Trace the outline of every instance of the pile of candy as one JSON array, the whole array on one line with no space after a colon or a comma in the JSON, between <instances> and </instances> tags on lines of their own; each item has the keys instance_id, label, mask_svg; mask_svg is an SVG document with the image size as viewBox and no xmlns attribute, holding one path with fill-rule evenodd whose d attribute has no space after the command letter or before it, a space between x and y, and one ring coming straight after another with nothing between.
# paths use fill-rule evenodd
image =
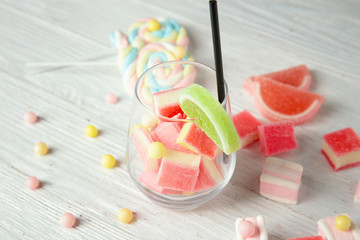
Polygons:
<instances>
[{"instance_id":1,"label":"pile of candy","mask_svg":"<svg viewBox=\"0 0 360 240\"><path fill-rule=\"evenodd\" d=\"M295 238L289 238L286 240L339 240L352 239L356 240L360 239L360 229L353 223L348 215L342 214L343 215L332 216L326 217L318 221L318 236L305 237ZM242 218L237 218L235 225L236 230L237 240L268 240L268 234L266 229L264 217L260 215L256 217Z\"/></svg>"},{"instance_id":2,"label":"pile of candy","mask_svg":"<svg viewBox=\"0 0 360 240\"><path fill-rule=\"evenodd\" d=\"M220 104L209 91L197 84L193 84L185 88L176 88L155 93L153 97L155 115L151 116L144 114L143 118L143 125L135 125L130 133L143 165L143 171L139 180L154 191L164 194L174 194L204 191L213 188L224 179L222 169L217 160L221 153L232 154L240 148L240 141L233 123L230 117Z\"/></svg>"},{"instance_id":3,"label":"pile of candy","mask_svg":"<svg viewBox=\"0 0 360 240\"><path fill-rule=\"evenodd\" d=\"M253 96L255 104L260 113L273 122L264 124L245 110L231 118L214 97L204 88L193 83L197 73L193 66L179 66L172 68L161 68L156 72L157 78L152 75L147 76L140 88L140 97L143 101L154 105L154 115L144 114L139 125L132 126L131 136L144 168L139 180L152 190L162 194L181 194L188 195L213 188L223 181L224 177L223 171L217 160L224 153L229 155L259 140L262 154L271 156L298 148L294 130L296 125L302 124L314 117L325 100L323 96L309 91L311 83L311 73L306 66L302 65L271 73L250 77L244 81L244 88ZM128 92L133 95L136 82L141 74L146 70L157 64L174 60L193 60L192 56L187 50L189 40L185 28L172 19L151 18L139 20L130 27L127 35L118 30L110 35L110 40L118 51L119 67L123 82ZM267 157L260 178L260 194L272 200L293 204L297 204L303 168L300 164L273 157ZM352 128L346 128L325 135L323 139L322 152L335 172L340 170L360 165L360 139ZM297 238L297 240L360 239L360 231L346 214L324 218L318 221L318 236ZM236 232L238 240L268 240L264 217L258 216L236 220ZM64 213L59 220L64 227L75 227L76 219L72 213ZM129 209L123 208L118 213L118 219L125 224L133 221L134 215ZM113 168L116 164L115 158L109 153L100 158L103 168ZM35 153L42 156L48 154L49 150L45 143L39 142L34 147ZM29 177L26 181L26 186L33 190L38 189L42 183L35 177ZM98 136L99 132L95 126L90 125L85 128L85 135L93 138ZM29 112L23 117L26 122L34 125L39 119L33 112ZM114 104L119 101L115 94L109 93L104 97L107 104ZM360 179L354 197L354 202L360 202Z\"/></svg>"},{"instance_id":4,"label":"pile of candy","mask_svg":"<svg viewBox=\"0 0 360 240\"><path fill-rule=\"evenodd\" d=\"M244 88L253 96L257 108L263 116L274 122L264 124L262 123L245 110L235 115L233 120L242 143L243 147L245 147L259 139L261 147L261 153L267 156L271 156L298 148L295 134L294 127L311 119L316 113L322 104L325 98L322 96L308 91L311 84L311 74L306 65L300 65L287 69L262 75L247 78L244 82ZM277 158L267 158L260 179L260 194L273 200L287 203L296 204L301 183L301 177L303 169L301 165ZM325 156L333 170L336 171L360 165L360 139L351 127L325 134L324 136L321 151Z\"/></svg>"},{"instance_id":5,"label":"pile of candy","mask_svg":"<svg viewBox=\"0 0 360 240\"><path fill-rule=\"evenodd\" d=\"M67 228L71 228L77 226L77 220L72 213L64 213L60 218L60 224ZM124 208L119 211L118 216L119 221L123 223L131 223L134 217L132 212L128 209ZM115 166L116 162L115 158L109 154L105 154L101 159L101 165L105 168L112 168ZM44 156L51 152L45 143L39 142L34 145L34 152L40 156ZM35 176L31 176L26 179L26 185L30 190L35 190L41 187L41 183L38 178L34 177ZM85 129L85 134L89 137L94 138L98 136L99 132L97 128L92 125L88 125ZM35 113L31 112L27 112L24 116L24 121L30 124L35 124L39 119ZM111 104L115 104L118 100L117 96L112 93L108 93L105 97L106 103Z\"/></svg>"}]
</instances>

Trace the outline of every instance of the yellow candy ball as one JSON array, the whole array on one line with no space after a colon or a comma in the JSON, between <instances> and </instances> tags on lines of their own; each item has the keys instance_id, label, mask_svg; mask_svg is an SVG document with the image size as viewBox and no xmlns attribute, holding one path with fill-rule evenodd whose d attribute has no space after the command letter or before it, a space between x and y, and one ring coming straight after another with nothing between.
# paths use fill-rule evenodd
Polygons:
<instances>
[{"instance_id":1,"label":"yellow candy ball","mask_svg":"<svg viewBox=\"0 0 360 240\"><path fill-rule=\"evenodd\" d=\"M181 59L185 57L186 55L186 49L182 46L177 46L176 48L175 46L173 53L177 59Z\"/></svg>"},{"instance_id":2,"label":"yellow candy ball","mask_svg":"<svg viewBox=\"0 0 360 240\"><path fill-rule=\"evenodd\" d=\"M105 168L112 168L114 167L116 162L115 158L111 155L109 154L104 155L101 159L101 165Z\"/></svg>"},{"instance_id":3,"label":"yellow candy ball","mask_svg":"<svg viewBox=\"0 0 360 240\"><path fill-rule=\"evenodd\" d=\"M151 159L157 159L162 158L165 154L165 150L166 152L165 146L160 142L152 142L148 147L148 154Z\"/></svg>"},{"instance_id":4,"label":"yellow candy ball","mask_svg":"<svg viewBox=\"0 0 360 240\"><path fill-rule=\"evenodd\" d=\"M338 230L342 231L346 231L350 229L351 223L351 222L350 218L345 215L338 215L340 216L336 217L335 222L335 226Z\"/></svg>"},{"instance_id":5,"label":"yellow candy ball","mask_svg":"<svg viewBox=\"0 0 360 240\"><path fill-rule=\"evenodd\" d=\"M133 220L133 215L132 211L126 208L121 209L118 213L118 218L120 222L128 224L129 223Z\"/></svg>"},{"instance_id":6,"label":"yellow candy ball","mask_svg":"<svg viewBox=\"0 0 360 240\"><path fill-rule=\"evenodd\" d=\"M36 144L35 144L34 148L34 152L39 155L46 155L48 153L48 149L45 143L41 142L40 142Z\"/></svg>"},{"instance_id":7,"label":"yellow candy ball","mask_svg":"<svg viewBox=\"0 0 360 240\"><path fill-rule=\"evenodd\" d=\"M98 131L96 127L92 125L88 125L85 129L85 133L88 137L92 137L93 138L97 136L98 135Z\"/></svg>"},{"instance_id":8,"label":"yellow candy ball","mask_svg":"<svg viewBox=\"0 0 360 240\"><path fill-rule=\"evenodd\" d=\"M155 19L153 19L149 21L147 27L148 30L152 32L152 31L156 31L161 29L161 24Z\"/></svg>"}]
</instances>

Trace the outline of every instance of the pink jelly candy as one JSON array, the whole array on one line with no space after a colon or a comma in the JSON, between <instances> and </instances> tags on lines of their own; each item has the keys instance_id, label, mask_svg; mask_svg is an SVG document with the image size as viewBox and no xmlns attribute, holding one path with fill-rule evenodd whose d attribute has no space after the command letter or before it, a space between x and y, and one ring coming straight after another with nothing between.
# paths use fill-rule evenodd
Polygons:
<instances>
[{"instance_id":1,"label":"pink jelly candy","mask_svg":"<svg viewBox=\"0 0 360 240\"><path fill-rule=\"evenodd\" d=\"M261 151L264 155L269 156L283 152L289 151L297 148L297 142L295 137L294 126L293 122L277 122L275 123L265 124L258 127L260 141L261 147Z\"/></svg>"},{"instance_id":2,"label":"pink jelly candy","mask_svg":"<svg viewBox=\"0 0 360 240\"><path fill-rule=\"evenodd\" d=\"M258 128L258 126L262 125L262 123L250 114L248 111L245 110L233 116L233 121L237 131L240 138L242 148L246 147L247 146L253 142L259 139Z\"/></svg>"},{"instance_id":3,"label":"pink jelly candy","mask_svg":"<svg viewBox=\"0 0 360 240\"><path fill-rule=\"evenodd\" d=\"M336 171L357 166L360 165L360 139L357 135L351 127L343 129L324 135L323 140L321 151L324 154L333 170Z\"/></svg>"}]
</instances>

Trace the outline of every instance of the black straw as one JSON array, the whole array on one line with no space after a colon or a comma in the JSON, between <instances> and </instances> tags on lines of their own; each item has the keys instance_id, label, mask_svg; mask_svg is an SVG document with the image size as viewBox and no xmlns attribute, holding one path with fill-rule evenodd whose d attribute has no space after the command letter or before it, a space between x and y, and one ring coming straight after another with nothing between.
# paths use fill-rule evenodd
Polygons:
<instances>
[{"instance_id":1,"label":"black straw","mask_svg":"<svg viewBox=\"0 0 360 240\"><path fill-rule=\"evenodd\" d=\"M219 24L217 6L217 1L215 0L209 0L210 13L211 23L212 33L213 45L215 61L215 68L216 72L217 84L218 99L220 103L222 103L225 97L224 79L223 72L222 58L221 49L220 37Z\"/></svg>"}]
</instances>

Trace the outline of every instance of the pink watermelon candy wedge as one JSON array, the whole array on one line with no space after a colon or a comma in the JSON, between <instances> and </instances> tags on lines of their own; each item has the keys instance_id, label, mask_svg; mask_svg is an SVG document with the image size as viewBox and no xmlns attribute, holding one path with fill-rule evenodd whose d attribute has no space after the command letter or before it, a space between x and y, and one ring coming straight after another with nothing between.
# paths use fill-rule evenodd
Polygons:
<instances>
[{"instance_id":1,"label":"pink watermelon candy wedge","mask_svg":"<svg viewBox=\"0 0 360 240\"><path fill-rule=\"evenodd\" d=\"M295 125L301 124L312 118L318 111L325 99L324 96L298 89L292 86L275 81L269 78L259 76L254 83L254 98L257 109L267 118L272 121L279 121L286 120L294 122Z\"/></svg>"},{"instance_id":2,"label":"pink watermelon candy wedge","mask_svg":"<svg viewBox=\"0 0 360 240\"><path fill-rule=\"evenodd\" d=\"M178 95L182 88L174 88L172 89L166 90L158 92L153 94L154 112L159 115L162 116L170 118L178 114L179 113L183 114L183 112L178 103Z\"/></svg>"},{"instance_id":3,"label":"pink watermelon candy wedge","mask_svg":"<svg viewBox=\"0 0 360 240\"><path fill-rule=\"evenodd\" d=\"M249 112L245 110L243 111L238 113L233 116L233 122L238 133L240 140L241 144L243 148L249 145L255 141L259 139L258 130L258 126L262 125L262 123L249 113Z\"/></svg>"},{"instance_id":4,"label":"pink watermelon candy wedge","mask_svg":"<svg viewBox=\"0 0 360 240\"><path fill-rule=\"evenodd\" d=\"M195 185L193 191L203 191L211 188L214 187L221 182L224 178L221 167L216 161L215 159L209 159L205 157L202 157L201 160L199 167L199 174Z\"/></svg>"},{"instance_id":5,"label":"pink watermelon candy wedge","mask_svg":"<svg viewBox=\"0 0 360 240\"><path fill-rule=\"evenodd\" d=\"M265 77L270 78L281 83L290 85L297 88L301 90L308 91L311 83L311 78L312 80L311 74L307 66L303 64L304 65L300 65L286 69L278 71L260 75L258 76ZM257 76L253 76L246 79L245 79L243 87L252 95L254 90L254 82L256 81L257 77Z\"/></svg>"},{"instance_id":6,"label":"pink watermelon candy wedge","mask_svg":"<svg viewBox=\"0 0 360 240\"><path fill-rule=\"evenodd\" d=\"M194 123L190 122L185 124L184 125L181 130L176 141L176 143L187 149L206 157L210 159L214 159L215 158L217 154L219 149L217 145L206 135L204 131Z\"/></svg>"}]
</instances>

